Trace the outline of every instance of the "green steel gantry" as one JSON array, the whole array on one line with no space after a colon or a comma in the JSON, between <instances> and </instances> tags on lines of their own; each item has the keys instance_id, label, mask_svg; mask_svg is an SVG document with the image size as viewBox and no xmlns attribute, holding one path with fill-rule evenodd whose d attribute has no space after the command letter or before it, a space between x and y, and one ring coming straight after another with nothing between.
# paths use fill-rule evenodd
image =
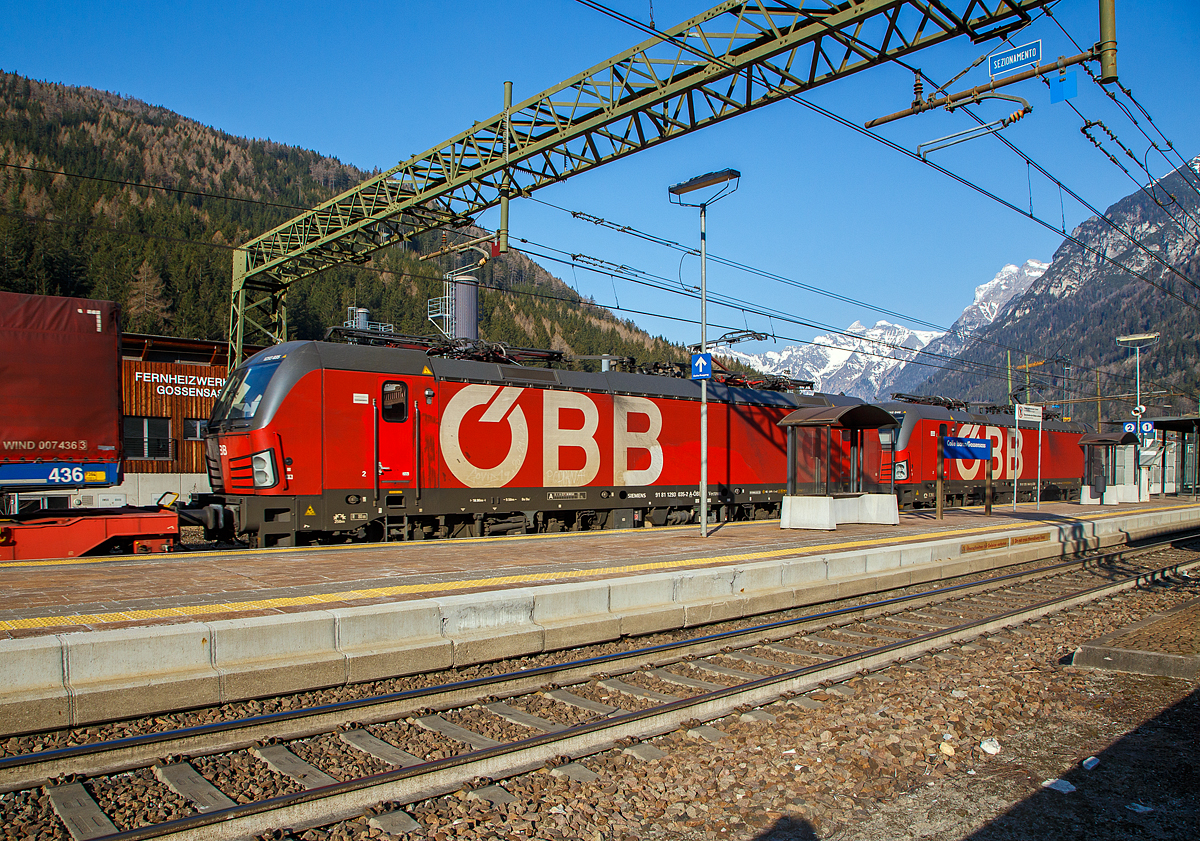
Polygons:
<instances>
[{"instance_id":1,"label":"green steel gantry","mask_svg":"<svg viewBox=\"0 0 1200 841\"><path fill-rule=\"evenodd\" d=\"M373 252L393 242L447 224L462 225L484 209L501 205L501 248L506 250L508 201L606 163L814 87L965 34L975 43L1003 36L1030 22L1032 12L1052 0L850 0L793 5L786 2L729 0L515 106L511 103L511 83L505 83L504 110L445 142L403 162L257 238L234 251L230 340L230 365L240 362L248 330L255 341L274 343L287 340L286 290L297 280L337 265L366 263Z\"/></svg>"}]
</instances>

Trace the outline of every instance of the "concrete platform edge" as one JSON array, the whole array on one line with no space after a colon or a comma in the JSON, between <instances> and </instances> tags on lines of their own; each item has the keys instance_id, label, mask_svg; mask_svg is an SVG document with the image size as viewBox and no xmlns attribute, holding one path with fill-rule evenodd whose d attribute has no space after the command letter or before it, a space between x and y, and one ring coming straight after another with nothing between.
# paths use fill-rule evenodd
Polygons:
<instances>
[{"instance_id":1,"label":"concrete platform edge","mask_svg":"<svg viewBox=\"0 0 1200 841\"><path fill-rule=\"evenodd\" d=\"M886 547L856 549L730 566L681 570L620 579L553 584L395 603L216 621L91 631L0 642L0 736L404 675L589 644L797 607L899 585L925 583L1030 561L1069 557L1083 551L1112 547L1200 525L1199 508L1141 512L1102 520L1049 524Z\"/></svg>"}]
</instances>

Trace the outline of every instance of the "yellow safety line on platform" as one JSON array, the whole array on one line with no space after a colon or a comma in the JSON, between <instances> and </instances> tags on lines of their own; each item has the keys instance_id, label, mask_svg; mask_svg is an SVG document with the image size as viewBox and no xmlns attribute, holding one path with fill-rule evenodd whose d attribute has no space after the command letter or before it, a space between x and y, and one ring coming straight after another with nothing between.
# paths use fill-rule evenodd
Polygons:
<instances>
[{"instance_id":1,"label":"yellow safety line on platform","mask_svg":"<svg viewBox=\"0 0 1200 841\"><path fill-rule=\"evenodd\" d=\"M191 605L160 609L117 611L108 613L34 617L0 621L0 630L15 630L43 627L103 624L155 618L196 617L221 613L233 613L344 602L420 593L451 591L535 582L545 583L594 576L608 576L688 566L707 566L784 557L790 555L803 556L834 550L876 545L886 542L890 544L905 543L1003 530L1036 527L1041 524L1014 524L1010 521L987 526L814 545L783 548L702 558L686 558L613 567L525 574L478 579L413 584L226 603ZM1102 516L1116 516L1119 512L1105 512ZM1172 510L1166 507L1145 510Z\"/></svg>"}]
</instances>

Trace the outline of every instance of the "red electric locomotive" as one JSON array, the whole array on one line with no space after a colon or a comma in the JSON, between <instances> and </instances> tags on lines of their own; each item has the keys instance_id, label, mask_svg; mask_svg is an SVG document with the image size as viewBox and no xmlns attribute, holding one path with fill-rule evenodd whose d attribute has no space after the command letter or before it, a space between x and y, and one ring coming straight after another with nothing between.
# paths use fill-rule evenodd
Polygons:
<instances>
[{"instance_id":1,"label":"red electric locomotive","mask_svg":"<svg viewBox=\"0 0 1200 841\"><path fill-rule=\"evenodd\" d=\"M620 372L591 373L433 356L417 349L320 342L290 342L262 351L235 370L215 406L205 445L213 494L202 511L210 537L239 537L261 547L339 540L394 540L692 523L698 507L700 387L689 379ZM709 383L709 502L716 520L776 517L786 488L785 437L777 422L796 407L798 398L785 392Z\"/></svg>"},{"instance_id":2,"label":"red electric locomotive","mask_svg":"<svg viewBox=\"0 0 1200 841\"><path fill-rule=\"evenodd\" d=\"M1018 428L1011 412L982 413L968 410L965 403L934 398L935 403L891 402L879 404L900 423L895 449L894 484L900 508L936 507L937 435L991 439L995 502L1013 501L1014 478L1020 501L1034 501L1040 467L1042 500L1078 500L1084 468L1080 436L1088 430L1081 424L1050 420L1044 421L1039 439L1037 424L1022 423ZM986 461L945 460L944 502L948 507L984 503ZM891 456L889 448L883 447L881 459L881 483L887 488Z\"/></svg>"}]
</instances>

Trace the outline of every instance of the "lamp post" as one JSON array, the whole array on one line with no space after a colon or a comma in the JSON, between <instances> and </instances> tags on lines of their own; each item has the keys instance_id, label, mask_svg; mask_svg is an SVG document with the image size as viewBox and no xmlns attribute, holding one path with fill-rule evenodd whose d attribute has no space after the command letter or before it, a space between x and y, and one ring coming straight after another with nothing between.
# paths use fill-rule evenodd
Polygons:
<instances>
[{"instance_id":1,"label":"lamp post","mask_svg":"<svg viewBox=\"0 0 1200 841\"><path fill-rule=\"evenodd\" d=\"M1159 331L1119 336L1115 338L1118 345L1135 348L1136 388L1137 402L1132 414L1140 420L1146 409L1140 398L1140 347L1148 347L1156 344L1161 336Z\"/></svg>"},{"instance_id":2,"label":"lamp post","mask_svg":"<svg viewBox=\"0 0 1200 841\"><path fill-rule=\"evenodd\" d=\"M739 185L740 172L731 168L699 176L669 187L669 200L681 206L698 207L700 212L701 300L700 327L700 353L707 353L706 332L706 207L735 191ZM707 537L708 503L707 480L708 452L707 379L701 379L700 463L700 478L699 483L700 503L701 537ZM682 197L695 191L719 186L718 190L703 202L685 202Z\"/></svg>"},{"instance_id":3,"label":"lamp post","mask_svg":"<svg viewBox=\"0 0 1200 841\"><path fill-rule=\"evenodd\" d=\"M1161 335L1158 331L1120 336L1116 337L1116 341L1119 345L1135 348L1136 391L1136 406L1131 412L1137 420L1137 439L1139 447L1145 443L1141 425L1141 420L1146 408L1141 402L1140 391L1140 349L1157 343ZM1138 451L1135 447L1135 455L1134 474L1137 480L1139 501L1142 497L1143 474L1146 478L1146 488L1148 500L1148 468L1142 468L1139 463Z\"/></svg>"}]
</instances>

